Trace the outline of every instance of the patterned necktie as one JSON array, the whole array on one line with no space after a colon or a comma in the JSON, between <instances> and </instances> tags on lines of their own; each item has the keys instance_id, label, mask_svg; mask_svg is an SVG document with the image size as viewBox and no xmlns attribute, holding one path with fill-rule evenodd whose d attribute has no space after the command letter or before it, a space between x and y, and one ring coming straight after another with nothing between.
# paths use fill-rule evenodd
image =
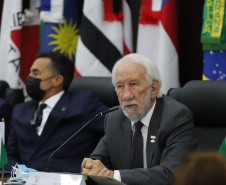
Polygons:
<instances>
[{"instance_id":1,"label":"patterned necktie","mask_svg":"<svg viewBox=\"0 0 226 185\"><path fill-rule=\"evenodd\" d=\"M133 139L132 143L133 141L132 148L132 168L143 168L143 139L141 131L142 126L143 126L142 122L139 121L139 122L134 123L135 127L135 131L133 135Z\"/></svg>"},{"instance_id":2,"label":"patterned necktie","mask_svg":"<svg viewBox=\"0 0 226 185\"><path fill-rule=\"evenodd\" d=\"M41 103L43 104L40 104L39 109L38 107L37 115L35 123L35 126L36 128L40 126L42 121L43 115L43 109L45 109L47 105L45 103Z\"/></svg>"}]
</instances>

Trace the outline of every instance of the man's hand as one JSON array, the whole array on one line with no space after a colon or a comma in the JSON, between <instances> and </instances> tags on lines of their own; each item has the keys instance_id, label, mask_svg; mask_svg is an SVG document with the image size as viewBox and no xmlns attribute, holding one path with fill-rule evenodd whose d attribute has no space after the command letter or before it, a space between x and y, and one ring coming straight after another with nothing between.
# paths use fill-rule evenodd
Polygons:
<instances>
[{"instance_id":1,"label":"man's hand","mask_svg":"<svg viewBox=\"0 0 226 185\"><path fill-rule=\"evenodd\" d=\"M83 163L82 161L81 167L83 171L82 170L82 174L94 175L99 176L105 176L114 177L114 171L107 169L100 160L93 160L89 158L84 158Z\"/></svg>"}]
</instances>

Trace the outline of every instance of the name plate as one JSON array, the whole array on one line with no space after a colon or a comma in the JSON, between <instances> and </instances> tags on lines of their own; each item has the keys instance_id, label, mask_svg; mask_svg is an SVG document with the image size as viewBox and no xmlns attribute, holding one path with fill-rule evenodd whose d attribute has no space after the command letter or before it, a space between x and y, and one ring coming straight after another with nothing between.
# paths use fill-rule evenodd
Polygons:
<instances>
[{"instance_id":1,"label":"name plate","mask_svg":"<svg viewBox=\"0 0 226 185\"><path fill-rule=\"evenodd\" d=\"M56 173L42 172L29 172L29 176L27 180L26 185L86 185L83 175L69 174Z\"/></svg>"}]
</instances>

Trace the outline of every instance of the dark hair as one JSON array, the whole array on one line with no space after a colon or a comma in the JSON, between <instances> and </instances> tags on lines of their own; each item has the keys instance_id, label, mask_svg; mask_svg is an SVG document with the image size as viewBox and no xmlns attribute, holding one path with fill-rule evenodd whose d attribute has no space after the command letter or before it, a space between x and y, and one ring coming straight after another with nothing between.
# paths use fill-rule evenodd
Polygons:
<instances>
[{"instance_id":1,"label":"dark hair","mask_svg":"<svg viewBox=\"0 0 226 185\"><path fill-rule=\"evenodd\" d=\"M74 75L74 63L67 57L60 53L51 51L40 52L36 57L36 59L39 58L50 58L51 60L47 67L52 73L54 75L60 74L61 75L64 77L63 84L63 88L66 92L69 87L70 84L73 79Z\"/></svg>"},{"instance_id":2,"label":"dark hair","mask_svg":"<svg viewBox=\"0 0 226 185\"><path fill-rule=\"evenodd\" d=\"M198 152L194 152L187 156L176 168L174 172L175 177L175 181L174 185L226 185L226 161L224 157L216 152L208 152L200 151Z\"/></svg>"}]
</instances>

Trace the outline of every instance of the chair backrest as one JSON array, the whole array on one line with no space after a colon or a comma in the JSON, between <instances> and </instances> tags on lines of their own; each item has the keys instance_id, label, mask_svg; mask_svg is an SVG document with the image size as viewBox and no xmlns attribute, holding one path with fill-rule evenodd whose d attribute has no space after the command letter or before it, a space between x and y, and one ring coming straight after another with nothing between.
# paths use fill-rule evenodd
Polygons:
<instances>
[{"instance_id":1,"label":"chair backrest","mask_svg":"<svg viewBox=\"0 0 226 185\"><path fill-rule=\"evenodd\" d=\"M105 104L110 107L112 107L118 105L119 105L118 99L116 93L114 89L114 87L111 82L111 77L75 77L72 82L70 86L68 91L81 90L90 90L94 91L98 94L99 94L104 104Z\"/></svg>"},{"instance_id":2,"label":"chair backrest","mask_svg":"<svg viewBox=\"0 0 226 185\"><path fill-rule=\"evenodd\" d=\"M23 90L21 89L14 89L9 87L8 83L2 80L0 80L0 97L2 98L12 106L10 107L14 107L17 104L23 102L24 102L25 96L24 98Z\"/></svg>"},{"instance_id":3,"label":"chair backrest","mask_svg":"<svg viewBox=\"0 0 226 185\"><path fill-rule=\"evenodd\" d=\"M205 150L218 150L222 142L226 135L226 81L209 81L195 80L187 83L181 88L173 88L168 91L167 95L173 98L187 106L192 112L194 117L195 133L199 140L200 149Z\"/></svg>"}]
</instances>

